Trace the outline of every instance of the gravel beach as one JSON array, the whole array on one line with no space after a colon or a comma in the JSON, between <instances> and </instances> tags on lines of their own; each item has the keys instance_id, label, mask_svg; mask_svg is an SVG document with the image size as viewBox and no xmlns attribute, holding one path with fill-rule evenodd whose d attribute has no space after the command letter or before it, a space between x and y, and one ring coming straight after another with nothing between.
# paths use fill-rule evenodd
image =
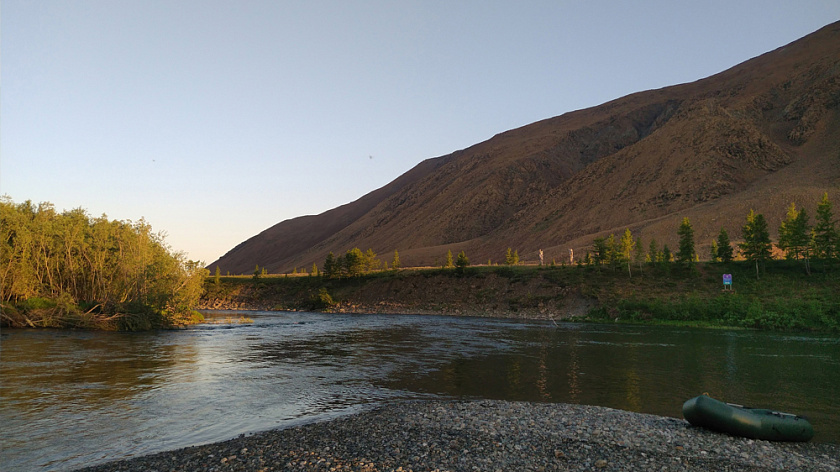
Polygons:
<instances>
[{"instance_id":1,"label":"gravel beach","mask_svg":"<svg viewBox=\"0 0 840 472\"><path fill-rule=\"evenodd\" d=\"M187 448L81 469L85 471L272 471L276 470L309 471L583 471L757 471L761 470L840 471L840 445L813 443L774 443L732 437L693 427L683 420L590 406L496 401L413 401L389 404L356 414L331 420L254 434L219 443Z\"/></svg>"}]
</instances>

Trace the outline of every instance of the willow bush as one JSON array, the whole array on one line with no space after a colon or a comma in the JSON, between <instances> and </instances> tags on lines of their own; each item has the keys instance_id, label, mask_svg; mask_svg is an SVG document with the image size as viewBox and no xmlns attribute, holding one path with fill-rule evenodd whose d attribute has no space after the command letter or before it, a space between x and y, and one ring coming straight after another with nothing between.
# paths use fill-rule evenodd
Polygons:
<instances>
[{"instance_id":1,"label":"willow bush","mask_svg":"<svg viewBox=\"0 0 840 472\"><path fill-rule=\"evenodd\" d=\"M203 291L203 280L207 273L200 263L187 260L183 253L174 251L165 243L163 234L153 232L151 226L141 218L138 222L110 220L104 215L93 219L81 208L58 213L50 203L33 204L30 200L17 205L6 196L0 199L0 299L2 324L15 327L74 327L136 330L182 325L195 321L199 315L193 311Z\"/></svg>"}]
</instances>

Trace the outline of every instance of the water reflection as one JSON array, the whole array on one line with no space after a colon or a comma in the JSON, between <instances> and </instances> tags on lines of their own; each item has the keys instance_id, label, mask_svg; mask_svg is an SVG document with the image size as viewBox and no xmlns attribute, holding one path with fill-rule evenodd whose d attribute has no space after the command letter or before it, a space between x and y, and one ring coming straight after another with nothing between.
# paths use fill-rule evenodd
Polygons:
<instances>
[{"instance_id":1,"label":"water reflection","mask_svg":"<svg viewBox=\"0 0 840 472\"><path fill-rule=\"evenodd\" d=\"M810 415L817 429L817 440L840 442L840 414L832 403L840 390L840 341L829 337L681 329L563 324L441 317L328 315L305 313L248 313L255 322L241 325L203 325L188 330L138 334L52 331L4 330L0 347L0 425L0 470L65 469L116 458L225 439L244 433L342 413L396 398L476 398L583 403L679 417L682 401L703 391L739 403L765 405Z\"/></svg>"},{"instance_id":2,"label":"water reflection","mask_svg":"<svg viewBox=\"0 0 840 472\"><path fill-rule=\"evenodd\" d=\"M680 417L682 401L703 392L741 403L771 406L776 409L794 411L811 416L820 424L817 440L837 442L840 438L840 414L831 406L840 389L838 341L833 338L805 337L796 341L771 333L735 332L665 328L647 328L576 326L562 325L552 330L537 326L516 333L520 342L516 351L503 353L489 351L483 355L455 359L441 368L419 377L392 375L393 384L409 390L446 396L534 401L547 401L594 404L635 411ZM767 362L768 356L773 356L774 362Z\"/></svg>"}]
</instances>

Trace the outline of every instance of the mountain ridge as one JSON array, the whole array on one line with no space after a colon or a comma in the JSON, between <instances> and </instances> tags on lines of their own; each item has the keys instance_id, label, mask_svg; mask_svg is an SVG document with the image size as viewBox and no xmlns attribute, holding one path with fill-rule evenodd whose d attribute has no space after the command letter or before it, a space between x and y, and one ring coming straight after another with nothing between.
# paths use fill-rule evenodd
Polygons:
<instances>
[{"instance_id":1,"label":"mountain ridge","mask_svg":"<svg viewBox=\"0 0 840 472\"><path fill-rule=\"evenodd\" d=\"M699 254L722 225L735 237L751 205L766 215L773 228L791 200L811 210L819 196L827 190L835 202L840 194L840 112L840 21L800 39L702 80L631 94L597 106L570 112L506 131L467 148L424 161L385 186L327 212L283 221L235 247L208 267L236 273L250 273L256 264L276 273L322 263L328 251L339 254L353 247L372 248L387 260L398 249L404 265L437 265L447 250L465 250L475 263L501 259L506 247L518 248L524 258L533 261L541 248L549 259L568 260L568 248L580 254L593 237L630 228L636 236L672 244L680 220L687 215L695 226Z\"/></svg>"}]
</instances>

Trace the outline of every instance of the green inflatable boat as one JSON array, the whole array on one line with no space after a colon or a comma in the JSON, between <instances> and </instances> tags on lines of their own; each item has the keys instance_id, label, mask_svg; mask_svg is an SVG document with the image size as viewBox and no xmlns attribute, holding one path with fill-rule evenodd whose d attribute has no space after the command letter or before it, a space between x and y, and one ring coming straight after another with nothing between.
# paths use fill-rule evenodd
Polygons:
<instances>
[{"instance_id":1,"label":"green inflatable boat","mask_svg":"<svg viewBox=\"0 0 840 472\"><path fill-rule=\"evenodd\" d=\"M774 441L808 441L814 436L813 428L807 419L796 415L763 409L757 409L721 402L706 395L702 395L685 401L682 409L685 419L693 425L733 435L756 439Z\"/></svg>"}]
</instances>

